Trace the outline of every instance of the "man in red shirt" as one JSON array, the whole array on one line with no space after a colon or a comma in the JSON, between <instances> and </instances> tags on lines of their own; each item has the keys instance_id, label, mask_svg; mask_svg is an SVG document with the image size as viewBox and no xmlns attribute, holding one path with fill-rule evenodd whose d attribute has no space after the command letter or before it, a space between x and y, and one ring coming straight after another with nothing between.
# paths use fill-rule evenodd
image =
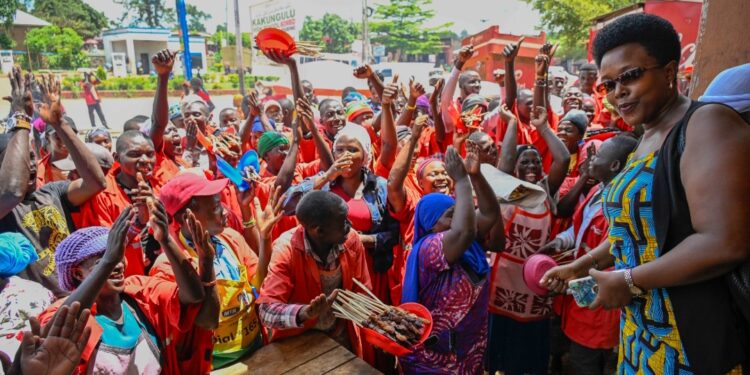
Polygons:
<instances>
[{"instance_id":1,"label":"man in red shirt","mask_svg":"<svg viewBox=\"0 0 750 375\"><path fill-rule=\"evenodd\" d=\"M108 128L106 120L103 114L100 102L101 100L95 86L100 83L96 76L88 72L84 72L84 77L80 84L83 90L86 104L88 108L88 112L92 128L96 127L94 115L94 111L96 111L103 127Z\"/></svg>"}]
</instances>

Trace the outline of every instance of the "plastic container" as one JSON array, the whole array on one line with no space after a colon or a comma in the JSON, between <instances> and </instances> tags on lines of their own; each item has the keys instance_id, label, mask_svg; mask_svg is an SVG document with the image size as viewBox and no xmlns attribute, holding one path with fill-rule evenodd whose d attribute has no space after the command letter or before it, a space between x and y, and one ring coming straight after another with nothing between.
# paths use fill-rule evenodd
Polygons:
<instances>
[{"instance_id":1,"label":"plastic container","mask_svg":"<svg viewBox=\"0 0 750 375\"><path fill-rule=\"evenodd\" d=\"M287 56L290 56L296 52L296 44L293 38L283 30L275 28L265 28L258 33L255 39L257 47L266 55L270 50L277 50Z\"/></svg>"},{"instance_id":2,"label":"plastic container","mask_svg":"<svg viewBox=\"0 0 750 375\"><path fill-rule=\"evenodd\" d=\"M542 286L540 284L541 279L548 270L558 265L556 261L549 256L541 254L535 254L527 258L523 266L523 277L524 281L531 291L540 296L544 296L548 294L549 290Z\"/></svg>"},{"instance_id":3,"label":"plastic container","mask_svg":"<svg viewBox=\"0 0 750 375\"><path fill-rule=\"evenodd\" d=\"M431 314L427 308L417 303L408 302L403 304L398 307L428 321L425 325L423 332L417 344L410 348L407 348L385 336L371 329L362 327L361 331L364 338L367 342L387 352L396 356L402 356L411 353L415 347L422 345L432 332L432 318Z\"/></svg>"},{"instance_id":4,"label":"plastic container","mask_svg":"<svg viewBox=\"0 0 750 375\"><path fill-rule=\"evenodd\" d=\"M234 167L226 161L220 156L216 154L216 161L218 170L227 178L238 187L238 190L242 192L246 190L250 187L247 181L245 181L241 173Z\"/></svg>"}]
</instances>

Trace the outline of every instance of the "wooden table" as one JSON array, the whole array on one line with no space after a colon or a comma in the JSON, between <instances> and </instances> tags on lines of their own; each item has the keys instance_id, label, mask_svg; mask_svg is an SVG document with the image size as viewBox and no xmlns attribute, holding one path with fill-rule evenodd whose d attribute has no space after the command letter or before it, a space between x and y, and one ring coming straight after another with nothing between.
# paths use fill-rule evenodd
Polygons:
<instances>
[{"instance_id":1,"label":"wooden table","mask_svg":"<svg viewBox=\"0 0 750 375\"><path fill-rule=\"evenodd\" d=\"M225 368L213 371L211 375L250 374L377 374L381 373L321 332L311 331L302 335L281 340L270 344L255 352L252 356Z\"/></svg>"}]
</instances>

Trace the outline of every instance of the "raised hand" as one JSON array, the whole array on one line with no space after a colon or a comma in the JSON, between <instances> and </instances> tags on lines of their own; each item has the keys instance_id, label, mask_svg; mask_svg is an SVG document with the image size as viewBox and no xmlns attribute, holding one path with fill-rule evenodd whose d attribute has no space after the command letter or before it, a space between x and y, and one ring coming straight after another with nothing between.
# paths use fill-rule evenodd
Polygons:
<instances>
[{"instance_id":1,"label":"raised hand","mask_svg":"<svg viewBox=\"0 0 750 375\"><path fill-rule=\"evenodd\" d=\"M135 212L131 206L127 206L120 214L113 224L108 235L107 246L103 259L110 262L116 263L122 260L127 242L127 236L135 216Z\"/></svg>"},{"instance_id":2,"label":"raised hand","mask_svg":"<svg viewBox=\"0 0 750 375\"><path fill-rule=\"evenodd\" d=\"M372 68L369 64L365 64L365 65L355 68L353 72L354 76L355 77L361 79L367 79L371 77L374 73L373 69Z\"/></svg>"},{"instance_id":3,"label":"raised hand","mask_svg":"<svg viewBox=\"0 0 750 375\"><path fill-rule=\"evenodd\" d=\"M412 127L412 134L411 136L416 138L416 140L420 138L423 131L426 127L428 123L429 118L428 115L421 115L416 118Z\"/></svg>"},{"instance_id":4,"label":"raised hand","mask_svg":"<svg viewBox=\"0 0 750 375\"><path fill-rule=\"evenodd\" d=\"M505 102L501 103L500 112L501 117L503 121L507 124L514 120L516 120L516 116L507 106Z\"/></svg>"},{"instance_id":5,"label":"raised hand","mask_svg":"<svg viewBox=\"0 0 750 375\"><path fill-rule=\"evenodd\" d=\"M54 321L45 327L45 334L41 334L38 320L34 317L30 318L31 331L24 332L21 347L20 368L22 373L27 374L67 375L72 373L75 368L79 363L82 353L89 339L91 332L91 327L85 327L90 315L90 309L84 309L79 316L80 302L75 302L68 306L62 306L55 315Z\"/></svg>"},{"instance_id":6,"label":"raised hand","mask_svg":"<svg viewBox=\"0 0 750 375\"><path fill-rule=\"evenodd\" d=\"M211 241L208 231L204 230L202 223L198 220L190 209L187 209L186 214L186 222L188 231L193 241L194 246L200 260L213 260L216 254L215 249Z\"/></svg>"},{"instance_id":7,"label":"raised hand","mask_svg":"<svg viewBox=\"0 0 750 375\"><path fill-rule=\"evenodd\" d=\"M558 46L559 45L554 45L550 43L546 43L540 48L539 53L544 55L548 57L549 62L551 62L553 57L557 50Z\"/></svg>"},{"instance_id":8,"label":"raised hand","mask_svg":"<svg viewBox=\"0 0 750 375\"><path fill-rule=\"evenodd\" d=\"M265 55L270 59L275 62L279 64L286 65L290 65L296 62L295 60L286 54L276 49L272 49Z\"/></svg>"},{"instance_id":9,"label":"raised hand","mask_svg":"<svg viewBox=\"0 0 750 375\"><path fill-rule=\"evenodd\" d=\"M531 125L539 131L548 126L547 117L547 111L543 106L538 106L532 109L531 116L531 120L530 118Z\"/></svg>"},{"instance_id":10,"label":"raised hand","mask_svg":"<svg viewBox=\"0 0 750 375\"><path fill-rule=\"evenodd\" d=\"M437 108L439 108L439 102L445 82L445 78L439 78L436 83L433 91L430 97L430 104L433 110L437 113Z\"/></svg>"},{"instance_id":11,"label":"raised hand","mask_svg":"<svg viewBox=\"0 0 750 375\"><path fill-rule=\"evenodd\" d=\"M283 216L282 210L284 199L280 186L277 186L274 192L270 198L266 206L262 209L258 198L254 197L254 217L261 239L271 239L273 229Z\"/></svg>"},{"instance_id":12,"label":"raised hand","mask_svg":"<svg viewBox=\"0 0 750 375\"><path fill-rule=\"evenodd\" d=\"M412 76L409 81L409 94L410 98L415 100L422 95L424 95L426 92L422 84L418 82L416 82L414 77Z\"/></svg>"},{"instance_id":13,"label":"raised hand","mask_svg":"<svg viewBox=\"0 0 750 375\"><path fill-rule=\"evenodd\" d=\"M261 106L258 101L257 94L253 92L246 96L248 101L248 106L250 110L250 115L254 117L259 116L261 113Z\"/></svg>"},{"instance_id":14,"label":"raised hand","mask_svg":"<svg viewBox=\"0 0 750 375\"><path fill-rule=\"evenodd\" d=\"M460 70L464 68L465 63L471 58L474 53L474 46L472 45L463 46L459 51L457 58L456 56L455 67Z\"/></svg>"},{"instance_id":15,"label":"raised hand","mask_svg":"<svg viewBox=\"0 0 750 375\"><path fill-rule=\"evenodd\" d=\"M173 66L177 52L175 51L171 51L167 49L163 49L155 54L152 58L152 63L158 75L168 75L172 72Z\"/></svg>"},{"instance_id":16,"label":"raised hand","mask_svg":"<svg viewBox=\"0 0 750 375\"><path fill-rule=\"evenodd\" d=\"M459 155L454 147L448 147L445 158L445 165L446 171L453 181L456 182L467 177L467 171L463 161Z\"/></svg>"},{"instance_id":17,"label":"raised hand","mask_svg":"<svg viewBox=\"0 0 750 375\"><path fill-rule=\"evenodd\" d=\"M509 44L505 47L503 51L503 55L506 59L506 61L510 61L515 60L520 50L522 44L525 39L526 38L522 36L517 43L513 44ZM505 74L512 74L512 72L508 72Z\"/></svg>"},{"instance_id":18,"label":"raised hand","mask_svg":"<svg viewBox=\"0 0 750 375\"><path fill-rule=\"evenodd\" d=\"M328 298L325 294L321 294L313 299L309 304L304 306L299 312L299 319L304 322L305 321L316 318L331 308L336 297L338 293L338 290L334 290Z\"/></svg>"},{"instance_id":19,"label":"raised hand","mask_svg":"<svg viewBox=\"0 0 750 375\"><path fill-rule=\"evenodd\" d=\"M466 170L469 175L476 176L480 174L480 166L481 164L478 156L480 151L479 146L472 142L467 142L466 152L466 158L464 159L464 163Z\"/></svg>"},{"instance_id":20,"label":"raised hand","mask_svg":"<svg viewBox=\"0 0 750 375\"><path fill-rule=\"evenodd\" d=\"M169 238L169 219L166 210L161 201L150 198L147 198L146 202L151 216L149 223L153 231L153 236L155 240L161 244L166 242Z\"/></svg>"},{"instance_id":21,"label":"raised hand","mask_svg":"<svg viewBox=\"0 0 750 375\"><path fill-rule=\"evenodd\" d=\"M11 104L11 113L19 112L24 113L29 116L33 116L34 108L31 87L31 79L29 74L24 75L21 69L14 66L12 72L8 74L11 85L11 96L6 96L2 99L9 101Z\"/></svg>"},{"instance_id":22,"label":"raised hand","mask_svg":"<svg viewBox=\"0 0 750 375\"><path fill-rule=\"evenodd\" d=\"M542 79L547 76L547 73L549 65L550 59L547 55L540 54L535 57L535 71L537 79Z\"/></svg>"},{"instance_id":23,"label":"raised hand","mask_svg":"<svg viewBox=\"0 0 750 375\"><path fill-rule=\"evenodd\" d=\"M303 121L307 128L315 131L313 127L314 125L314 115L311 104L307 98L299 98L297 101L297 112L301 121Z\"/></svg>"},{"instance_id":24,"label":"raised hand","mask_svg":"<svg viewBox=\"0 0 750 375\"><path fill-rule=\"evenodd\" d=\"M397 82L398 76L395 76L393 82L387 85L384 89L381 99L382 104L390 104L395 102L399 93L399 87Z\"/></svg>"},{"instance_id":25,"label":"raised hand","mask_svg":"<svg viewBox=\"0 0 750 375\"><path fill-rule=\"evenodd\" d=\"M42 75L41 83L39 84L42 94L43 103L41 104L39 114L44 122L54 126L62 124L62 118L63 114L62 105L60 100L61 96L61 86L56 77L51 74L46 76Z\"/></svg>"}]
</instances>

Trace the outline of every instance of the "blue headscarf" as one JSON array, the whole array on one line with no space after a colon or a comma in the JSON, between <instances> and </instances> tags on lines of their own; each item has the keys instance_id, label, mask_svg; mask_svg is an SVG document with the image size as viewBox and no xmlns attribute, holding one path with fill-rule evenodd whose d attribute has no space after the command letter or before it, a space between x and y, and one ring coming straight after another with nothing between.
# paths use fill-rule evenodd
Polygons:
<instances>
[{"instance_id":1,"label":"blue headscarf","mask_svg":"<svg viewBox=\"0 0 750 375\"><path fill-rule=\"evenodd\" d=\"M0 277L6 278L17 274L25 269L30 264L39 259L36 251L33 246L27 238L21 234L13 232L0 233Z\"/></svg>"},{"instance_id":2,"label":"blue headscarf","mask_svg":"<svg viewBox=\"0 0 750 375\"><path fill-rule=\"evenodd\" d=\"M258 133L265 132L265 129L260 118L260 116L259 116L254 119L252 126L252 132L254 133ZM276 129L275 126L276 125L274 120L270 119L268 119L269 123L274 130Z\"/></svg>"},{"instance_id":3,"label":"blue headscarf","mask_svg":"<svg viewBox=\"0 0 750 375\"><path fill-rule=\"evenodd\" d=\"M701 101L723 103L733 108L738 112L742 113L750 111L750 63L748 63L727 69L718 74L706 89L704 94L698 99Z\"/></svg>"},{"instance_id":4,"label":"blue headscarf","mask_svg":"<svg viewBox=\"0 0 750 375\"><path fill-rule=\"evenodd\" d=\"M414 218L414 236L412 249L408 257L404 279L401 302L417 302L419 298L419 252L423 242L436 233L432 233L432 229L446 210L455 205L455 200L449 196L441 193L432 193L424 196L417 205ZM461 257L461 262L468 266L472 271L481 276L486 275L490 268L487 262L484 250L480 244L475 240Z\"/></svg>"}]
</instances>

